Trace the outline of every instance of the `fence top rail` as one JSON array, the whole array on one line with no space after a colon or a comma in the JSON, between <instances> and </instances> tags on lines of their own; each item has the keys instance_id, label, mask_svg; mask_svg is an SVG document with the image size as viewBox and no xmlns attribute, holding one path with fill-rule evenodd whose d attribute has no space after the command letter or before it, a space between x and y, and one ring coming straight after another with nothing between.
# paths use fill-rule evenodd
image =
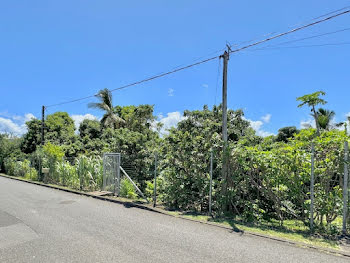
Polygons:
<instances>
[{"instance_id":1,"label":"fence top rail","mask_svg":"<svg viewBox=\"0 0 350 263\"><path fill-rule=\"evenodd\" d=\"M103 156L120 156L120 153L104 153Z\"/></svg>"}]
</instances>

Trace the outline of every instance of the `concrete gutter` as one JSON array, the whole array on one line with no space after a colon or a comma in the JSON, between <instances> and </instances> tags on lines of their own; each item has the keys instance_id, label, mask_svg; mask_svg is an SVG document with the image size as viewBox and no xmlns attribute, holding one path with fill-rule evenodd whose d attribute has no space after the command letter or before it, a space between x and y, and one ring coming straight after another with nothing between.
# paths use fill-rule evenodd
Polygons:
<instances>
[{"instance_id":1,"label":"concrete gutter","mask_svg":"<svg viewBox=\"0 0 350 263\"><path fill-rule=\"evenodd\" d=\"M203 224L225 229L233 231L232 227L227 226L211 222L202 221L189 218L179 215L174 215L162 209L153 207L153 206L132 201L118 200L118 199L106 196L100 196L85 192L69 189L59 186L46 184L17 177L9 176L5 174L0 173L0 176L10 179L24 182L37 185L43 186L49 188L90 197L101 200L121 204L128 207L133 207L142 209L181 219ZM312 249L323 252L339 256L343 256L350 259L350 252L321 247L308 244L300 242L280 238L248 231L243 231L240 233L244 234L257 237L264 238L271 240L285 243L291 245L303 248Z\"/></svg>"}]
</instances>

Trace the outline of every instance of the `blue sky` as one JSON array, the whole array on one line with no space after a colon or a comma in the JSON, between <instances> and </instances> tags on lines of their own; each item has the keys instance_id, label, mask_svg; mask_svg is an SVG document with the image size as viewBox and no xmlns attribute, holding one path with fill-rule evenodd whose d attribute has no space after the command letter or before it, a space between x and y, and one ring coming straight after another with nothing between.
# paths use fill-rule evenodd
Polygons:
<instances>
[{"instance_id":1,"label":"blue sky","mask_svg":"<svg viewBox=\"0 0 350 263\"><path fill-rule=\"evenodd\" d=\"M326 13L349 5L349 1L338 0L252 1L202 1L119 1L111 0L49 1L45 0L19 1L0 1L0 132L8 131L20 134L25 131L24 121L34 116L40 117L41 105L47 105L96 93L99 89L106 88L112 89L171 69L182 64L192 63L198 57L207 57L214 52L224 48L226 43L235 44L261 37L268 33L284 31L294 26ZM336 121L344 120L350 109L349 69L350 45L320 47L245 51L231 55L228 73L228 107L236 109L241 107L261 136L276 132L280 127L292 125L299 127L301 122L310 120L309 109L297 109L296 97L319 90L326 91L327 108L336 111ZM176 124L185 109L199 109L205 104L212 105L221 101L221 75L218 59L208 63L144 84L113 93L115 105L154 104L156 114L166 125ZM279 43L347 28L350 24L350 14L260 46L275 45ZM86 101L49 108L47 112L66 111L80 121L86 113L99 117L102 113L88 108ZM293 46L350 42L350 30L339 33L289 44L284 46Z\"/></svg>"}]
</instances>

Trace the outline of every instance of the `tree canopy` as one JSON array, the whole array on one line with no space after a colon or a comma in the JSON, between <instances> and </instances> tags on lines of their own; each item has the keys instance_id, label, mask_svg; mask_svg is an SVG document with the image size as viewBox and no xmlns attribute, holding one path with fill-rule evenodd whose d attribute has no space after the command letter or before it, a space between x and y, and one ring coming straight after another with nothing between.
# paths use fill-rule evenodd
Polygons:
<instances>
[{"instance_id":1,"label":"tree canopy","mask_svg":"<svg viewBox=\"0 0 350 263\"><path fill-rule=\"evenodd\" d=\"M111 92L105 89L99 92L99 101L92 106L103 110L104 114L101 120L82 120L76 134L73 120L67 112L57 112L47 116L45 122L45 145L41 148L41 120L33 119L26 123L28 131L21 139L0 134L0 168L10 174L32 178L34 168L34 178L43 179L50 183L60 184L76 189L91 191L101 189L103 168L101 155L108 152L121 153L121 165L149 198L153 195L154 183L155 158L157 158L157 181L158 197L167 208L207 213L208 207L210 156L213 155L213 210L217 215L221 215L223 201L227 205L227 213L244 220L256 222L277 220L283 224L284 220L296 219L308 225L310 195L311 141L315 146L315 221L321 229L332 231L332 224L341 213L342 204L341 199L342 175L344 168L344 141L349 139L346 129L347 120L342 123L345 127L345 132L340 130L333 122L335 113L331 110L316 107L327 102L319 97L326 94L320 91L298 98L300 108L305 105L311 106L317 129L311 127L299 130L294 126L281 127L277 134L262 138L256 134L250 123L244 116L243 109L228 110L227 115L228 135L227 152L223 153L224 144L222 138L222 105L210 107L206 105L197 110L185 110L181 121L161 135L156 127L161 123L154 114L154 105L145 105L113 106ZM133 186L123 179L123 195L134 198ZM49 167L49 174L43 178L37 176L39 170L38 159L44 167ZM223 154L228 157L228 176L224 178L222 174ZM226 192L219 191L224 184L228 186Z\"/></svg>"},{"instance_id":2,"label":"tree canopy","mask_svg":"<svg viewBox=\"0 0 350 263\"><path fill-rule=\"evenodd\" d=\"M112 93L107 89L103 89L98 92L96 96L99 101L99 102L94 103L90 103L87 105L91 108L96 108L101 110L105 112L101 120L102 127L110 127L114 128L119 127L125 122L116 112L113 106L112 95Z\"/></svg>"}]
</instances>

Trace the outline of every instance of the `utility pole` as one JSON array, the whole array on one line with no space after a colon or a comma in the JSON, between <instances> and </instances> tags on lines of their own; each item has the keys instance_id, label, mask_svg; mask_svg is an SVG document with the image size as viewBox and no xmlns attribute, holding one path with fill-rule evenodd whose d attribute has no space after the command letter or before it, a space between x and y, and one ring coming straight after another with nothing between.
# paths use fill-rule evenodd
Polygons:
<instances>
[{"instance_id":1,"label":"utility pole","mask_svg":"<svg viewBox=\"0 0 350 263\"><path fill-rule=\"evenodd\" d=\"M223 55L220 57L224 59L223 68L223 80L222 99L222 108L223 112L222 119L222 126L223 140L224 144L227 144L227 69L229 57L229 54L226 50Z\"/></svg>"},{"instance_id":2,"label":"utility pole","mask_svg":"<svg viewBox=\"0 0 350 263\"><path fill-rule=\"evenodd\" d=\"M45 117L45 107L43 104L42 109L42 115L41 130L41 144L44 145L44 129L45 123L44 125Z\"/></svg>"},{"instance_id":3,"label":"utility pole","mask_svg":"<svg viewBox=\"0 0 350 263\"><path fill-rule=\"evenodd\" d=\"M227 49L224 53L224 54L219 57L224 59L223 68L223 77L222 98L222 117L223 149L223 155L222 174L222 178L223 182L222 187L222 192L225 202L224 200L223 208L224 212L227 208L227 178L228 166L227 143L228 139L227 128L227 70L229 57L229 53L231 50L229 46L227 44Z\"/></svg>"}]
</instances>

